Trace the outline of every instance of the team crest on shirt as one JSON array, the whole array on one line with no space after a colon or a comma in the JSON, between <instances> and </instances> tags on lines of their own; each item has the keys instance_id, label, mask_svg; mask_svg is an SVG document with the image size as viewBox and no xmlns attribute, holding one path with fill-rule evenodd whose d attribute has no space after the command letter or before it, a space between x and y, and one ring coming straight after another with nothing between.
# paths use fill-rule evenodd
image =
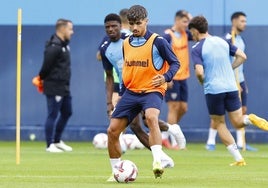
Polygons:
<instances>
[{"instance_id":1,"label":"team crest on shirt","mask_svg":"<svg viewBox=\"0 0 268 188\"><path fill-rule=\"evenodd\" d=\"M171 97L174 101L177 97L177 93L171 93Z\"/></svg>"}]
</instances>

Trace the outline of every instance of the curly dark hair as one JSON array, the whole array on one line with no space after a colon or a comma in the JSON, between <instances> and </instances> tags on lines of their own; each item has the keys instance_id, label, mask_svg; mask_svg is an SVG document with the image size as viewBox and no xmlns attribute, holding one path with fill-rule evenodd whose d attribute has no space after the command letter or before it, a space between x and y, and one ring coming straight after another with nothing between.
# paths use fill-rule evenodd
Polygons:
<instances>
[{"instance_id":1,"label":"curly dark hair","mask_svg":"<svg viewBox=\"0 0 268 188\"><path fill-rule=\"evenodd\" d=\"M189 24L188 29L189 27L189 30L193 28L197 30L200 33L206 33L208 30L208 23L205 17L203 16L197 16L193 18L192 19Z\"/></svg>"},{"instance_id":2,"label":"curly dark hair","mask_svg":"<svg viewBox=\"0 0 268 188\"><path fill-rule=\"evenodd\" d=\"M135 5L129 8L131 9L128 10L128 14L127 15L128 21L134 21L134 22L147 18L148 14L147 10L142 6L140 5Z\"/></svg>"}]
</instances>

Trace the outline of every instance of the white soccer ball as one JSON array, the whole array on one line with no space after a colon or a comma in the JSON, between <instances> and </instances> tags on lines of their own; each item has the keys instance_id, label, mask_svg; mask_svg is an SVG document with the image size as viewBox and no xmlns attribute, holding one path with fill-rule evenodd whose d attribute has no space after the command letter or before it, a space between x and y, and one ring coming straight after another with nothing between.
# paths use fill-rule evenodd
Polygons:
<instances>
[{"instance_id":1,"label":"white soccer ball","mask_svg":"<svg viewBox=\"0 0 268 188\"><path fill-rule=\"evenodd\" d=\"M137 167L132 161L128 160L123 160L119 162L114 166L114 177L117 182L122 183L134 182L136 179L138 174L138 170Z\"/></svg>"},{"instance_id":2,"label":"white soccer ball","mask_svg":"<svg viewBox=\"0 0 268 188\"><path fill-rule=\"evenodd\" d=\"M95 147L96 148L101 149L105 149L107 148L107 144L108 138L107 134L103 133L99 133L95 135L93 139L93 144Z\"/></svg>"},{"instance_id":3,"label":"white soccer ball","mask_svg":"<svg viewBox=\"0 0 268 188\"><path fill-rule=\"evenodd\" d=\"M136 149L143 149L144 147L144 146L139 140L136 136L137 135L131 134L124 134L123 137L128 148L129 149L131 150Z\"/></svg>"}]
</instances>

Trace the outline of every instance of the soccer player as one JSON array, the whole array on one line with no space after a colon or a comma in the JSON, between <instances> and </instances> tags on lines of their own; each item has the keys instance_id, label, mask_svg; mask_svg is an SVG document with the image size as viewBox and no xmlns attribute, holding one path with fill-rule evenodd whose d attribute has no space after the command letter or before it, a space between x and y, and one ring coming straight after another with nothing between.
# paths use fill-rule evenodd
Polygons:
<instances>
[{"instance_id":1,"label":"soccer player","mask_svg":"<svg viewBox=\"0 0 268 188\"><path fill-rule=\"evenodd\" d=\"M45 48L43 64L38 77L43 83L44 93L46 96L47 101L48 113L47 119L45 125L45 131L47 147L46 151L51 152L55 152L72 151L72 148L61 141L61 137L68 120L72 113L72 109L70 89L71 68L70 67L71 63L70 54L69 42L73 33L73 23L69 20L63 19L59 19L56 24L56 32L50 39L47 43ZM58 116L59 112L60 114L59 119Z\"/></svg>"},{"instance_id":2,"label":"soccer player","mask_svg":"<svg viewBox=\"0 0 268 188\"><path fill-rule=\"evenodd\" d=\"M179 68L179 63L166 40L154 33L147 30L147 25L148 21L147 14L147 10L143 7L139 5L134 5L129 10L127 15L132 33L134 33L123 41L123 50L124 62L122 74L123 83L126 90L117 105L112 115L109 127L107 131L108 135L108 148L111 166L113 168L116 163L120 161L121 151L119 140L119 135L127 126L141 111L145 112L146 121L149 128L149 142L153 157L153 172L156 178L162 176L163 170L161 163L162 148L161 141L161 134L158 123L158 118L164 94L166 90L167 82L171 81L173 77Z\"/></svg>"},{"instance_id":3,"label":"soccer player","mask_svg":"<svg viewBox=\"0 0 268 188\"><path fill-rule=\"evenodd\" d=\"M245 50L245 44L243 39L241 35L240 34L245 30L246 26L246 14L243 12L236 12L231 15L232 28L231 32L226 34L224 37L227 41L232 43L236 46L243 51ZM244 115L247 113L247 96L248 90L245 79L243 67L243 63L242 65L235 69L235 74L237 85L239 85L239 92L241 97L240 97L242 105L242 111ZM257 151L257 149L247 144L246 145L245 134L245 129L237 129L236 132L236 141L237 145L240 150L245 149L249 151ZM217 130L212 128L210 128L207 142L206 149L211 151L215 150L216 138Z\"/></svg>"},{"instance_id":4,"label":"soccer player","mask_svg":"<svg viewBox=\"0 0 268 188\"><path fill-rule=\"evenodd\" d=\"M182 117L187 111L188 107L187 103L188 97L188 91L187 80L190 76L189 61L189 56L188 41L192 39L190 32L188 30L188 26L191 16L187 11L183 10L176 11L174 26L170 29L166 29L164 37L171 45L173 51L179 60L180 60L181 66L179 70L174 77L172 82L169 83L165 98L168 106L168 110L167 121L170 125L176 124L180 121ZM171 145L169 142L169 134L166 132L162 132L162 142L164 146L170 149L186 149L184 148L180 148L177 144L173 137L171 135Z\"/></svg>"},{"instance_id":5,"label":"soccer player","mask_svg":"<svg viewBox=\"0 0 268 188\"><path fill-rule=\"evenodd\" d=\"M127 18L127 14L128 10L129 9L125 8L121 10L120 10L119 14L121 21L121 33L125 33L127 37L127 35L131 34L130 29L129 31L129 26ZM119 95L119 78L117 73L114 67L113 72L114 88L113 92L112 101L111 101L113 106L115 106L117 104ZM100 51L103 44L104 45L108 40L109 42L109 37L106 35L102 40L102 41L98 49L96 56L97 60L100 61L102 60ZM111 105L109 104L107 104L107 112L110 117L111 114ZM105 75L105 81L106 79L106 73Z\"/></svg>"},{"instance_id":6,"label":"soccer player","mask_svg":"<svg viewBox=\"0 0 268 188\"><path fill-rule=\"evenodd\" d=\"M101 45L100 52L103 64L103 67L107 76L106 81L107 105L111 105L111 111L114 108L111 103L113 90L113 68L115 69L117 74L120 79L120 84L122 84L122 71L123 53L122 49L123 41L128 35L125 33L120 32L121 21L119 16L115 14L108 14L105 18L104 22L107 35L110 38ZM138 116L129 124L132 130L143 144L150 150L149 139L147 134L141 127L139 116ZM159 120L159 125L161 130L170 132L173 135L180 141L186 139L181 131L179 126L172 126L170 129L170 125L163 121ZM174 161L164 153L161 157L161 162L163 167L174 167ZM121 88L119 96L122 96L123 92ZM145 120L146 126L147 124Z\"/></svg>"},{"instance_id":7,"label":"soccer player","mask_svg":"<svg viewBox=\"0 0 268 188\"><path fill-rule=\"evenodd\" d=\"M242 128L248 125L252 124L264 130L268 130L268 123L265 119L260 118L253 114L247 115L243 115L234 73L233 74L233 69L238 67L246 60L246 56L243 51L219 37L209 35L208 30L208 23L205 17L201 16L197 16L192 19L189 24L189 29L191 32L194 40L199 42L192 47L192 57L195 68L195 72L198 80L203 86L206 99L207 105L211 120L211 124L213 128L218 130L219 135L222 141L236 161L230 164L232 166L243 166L247 164L241 155L238 149L234 139L229 130L227 129L225 121L225 111L227 111L230 121L235 128ZM234 62L231 64L229 55L235 56Z\"/></svg>"}]
</instances>

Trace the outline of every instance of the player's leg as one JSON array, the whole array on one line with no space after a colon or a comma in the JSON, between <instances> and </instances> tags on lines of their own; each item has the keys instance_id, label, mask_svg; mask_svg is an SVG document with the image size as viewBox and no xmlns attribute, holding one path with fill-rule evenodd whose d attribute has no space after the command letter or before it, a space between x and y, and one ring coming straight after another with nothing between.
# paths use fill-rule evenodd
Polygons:
<instances>
[{"instance_id":1,"label":"player's leg","mask_svg":"<svg viewBox=\"0 0 268 188\"><path fill-rule=\"evenodd\" d=\"M151 149L153 157L153 171L155 175L156 178L161 177L163 172L163 168L161 165L161 156L163 152L162 149L162 139L158 121L159 116L162 103L163 97L160 93L156 92L152 93L149 93L143 96L140 101L141 101L142 108L145 112L145 116L149 130L149 142Z\"/></svg>"},{"instance_id":2,"label":"player's leg","mask_svg":"<svg viewBox=\"0 0 268 188\"><path fill-rule=\"evenodd\" d=\"M130 123L130 127L133 132L144 146L148 149L150 150L149 137L147 133L142 129L140 121L140 115L141 117L140 113L139 115L135 117L133 121Z\"/></svg>"},{"instance_id":3,"label":"player's leg","mask_svg":"<svg viewBox=\"0 0 268 188\"><path fill-rule=\"evenodd\" d=\"M227 148L227 149L234 158L235 160L235 162L231 164L232 166L236 165L237 166L243 166L246 164L243 158L238 149L234 139L230 132L226 126L225 119L224 115L211 115L211 122L214 127L217 127L218 132L222 142Z\"/></svg>"},{"instance_id":4,"label":"player's leg","mask_svg":"<svg viewBox=\"0 0 268 188\"><path fill-rule=\"evenodd\" d=\"M226 93L221 93L217 94L206 94L206 101L211 120L211 126L217 129L220 137L223 143L234 158L236 162L230 165L245 165L245 162L240 153L238 149L234 139L229 130L227 129L225 121L225 116L224 118L226 107L226 98L228 97Z\"/></svg>"},{"instance_id":5,"label":"player's leg","mask_svg":"<svg viewBox=\"0 0 268 188\"><path fill-rule=\"evenodd\" d=\"M216 144L217 128L211 123L213 122L210 122L210 126L209 130L208 137L206 145L206 149L209 151L214 151L216 148Z\"/></svg>"},{"instance_id":6,"label":"player's leg","mask_svg":"<svg viewBox=\"0 0 268 188\"><path fill-rule=\"evenodd\" d=\"M108 138L108 150L110 159L110 163L113 171L113 169L114 165L122 159L120 159L121 155L121 148L119 138L120 134L124 131L127 126L138 114L141 110L141 109L137 104L137 98L134 98L134 96L129 94L126 91L120 100L117 104L116 108L112 114L111 121L110 119L110 124L107 130ZM107 181L114 181L114 179L112 175Z\"/></svg>"},{"instance_id":7,"label":"player's leg","mask_svg":"<svg viewBox=\"0 0 268 188\"><path fill-rule=\"evenodd\" d=\"M46 142L47 146L46 151L51 152L62 152L62 150L58 149L54 144L53 135L55 123L58 116L59 110L61 105L61 101L56 100L56 96L52 96L46 95L47 103L48 115L45 124L45 128Z\"/></svg>"},{"instance_id":8,"label":"player's leg","mask_svg":"<svg viewBox=\"0 0 268 188\"><path fill-rule=\"evenodd\" d=\"M163 136L163 132L166 132L174 137L179 146L179 149L186 149L186 140L184 135L179 125L177 124L171 125L168 123L164 121L159 119L158 122L161 133L162 131L162 136ZM144 125L148 127L147 124L146 119L143 113L143 121ZM163 142L163 137L162 138L162 144Z\"/></svg>"},{"instance_id":9,"label":"player's leg","mask_svg":"<svg viewBox=\"0 0 268 188\"><path fill-rule=\"evenodd\" d=\"M179 112L179 105L180 85L178 80L173 80L172 84L171 84L166 93L165 98L167 105L168 109L167 118L167 122L170 124L177 124L178 122L179 116L178 118ZM170 134L167 132L162 132L162 142L163 146L169 149L177 149L176 147L172 147L171 142L170 144L169 138Z\"/></svg>"},{"instance_id":10,"label":"player's leg","mask_svg":"<svg viewBox=\"0 0 268 188\"><path fill-rule=\"evenodd\" d=\"M131 129L140 141L147 149L151 150L149 143L149 136L142 128L139 117L141 117L141 115L145 126L147 126L146 118L145 117L144 112L141 112L130 124ZM162 152L161 157L161 163L163 168L169 168L174 167L174 161L164 152ZM167 123L163 121L159 120L162 127L163 128L167 131L168 129Z\"/></svg>"},{"instance_id":11,"label":"player's leg","mask_svg":"<svg viewBox=\"0 0 268 188\"><path fill-rule=\"evenodd\" d=\"M60 109L60 116L56 125L56 127L54 139L55 146L60 149L64 151L72 151L72 148L64 143L61 139L62 134L66 126L69 119L72 114L72 100L71 96L66 96L62 98L62 103Z\"/></svg>"},{"instance_id":12,"label":"player's leg","mask_svg":"<svg viewBox=\"0 0 268 188\"><path fill-rule=\"evenodd\" d=\"M251 124L263 130L268 131L268 123L265 119L261 118L254 114L244 115L242 113L241 103L238 96L238 92L230 92L228 93L228 97L226 100L226 105L225 103L226 108L229 113L229 117L231 122L235 128L242 128Z\"/></svg>"},{"instance_id":13,"label":"player's leg","mask_svg":"<svg viewBox=\"0 0 268 188\"><path fill-rule=\"evenodd\" d=\"M178 97L176 103L177 101L177 116L176 123L172 122L174 123L169 122L174 128L175 130L178 126L177 123L180 122L180 121L183 116L188 110L188 102L187 104L188 98L188 89L187 80L181 80L179 81L178 82ZM182 134L179 134L184 137L178 141L178 139L171 134L171 144L173 148L185 149L186 147L186 140L183 134L181 130L180 131Z\"/></svg>"},{"instance_id":14,"label":"player's leg","mask_svg":"<svg viewBox=\"0 0 268 188\"><path fill-rule=\"evenodd\" d=\"M110 159L116 159L120 160L121 154L121 148L119 140L119 137L122 131L127 127L128 123L128 119L126 118L111 118L109 126L107 130L108 138L108 150ZM113 168L114 164L112 163L111 163Z\"/></svg>"},{"instance_id":15,"label":"player's leg","mask_svg":"<svg viewBox=\"0 0 268 188\"><path fill-rule=\"evenodd\" d=\"M253 151L257 151L258 149L251 146L246 143L245 127L241 129L237 129L236 132L236 140L238 148L242 150ZM248 89L245 81L240 83L241 93L240 91L241 96L242 110L242 114L245 115L247 114L247 101Z\"/></svg>"}]
</instances>

